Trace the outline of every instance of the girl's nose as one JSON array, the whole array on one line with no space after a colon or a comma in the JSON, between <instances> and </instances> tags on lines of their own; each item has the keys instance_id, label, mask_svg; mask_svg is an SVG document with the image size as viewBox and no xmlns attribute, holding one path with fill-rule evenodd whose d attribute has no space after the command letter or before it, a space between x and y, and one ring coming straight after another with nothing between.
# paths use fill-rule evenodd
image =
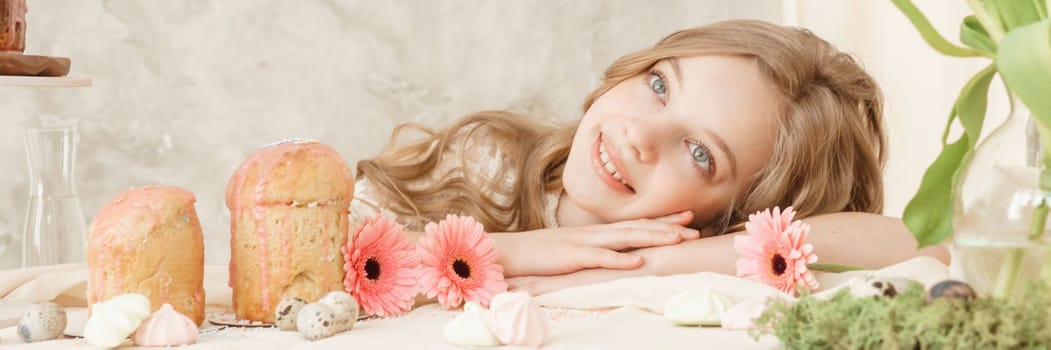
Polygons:
<instances>
[{"instance_id":1,"label":"girl's nose","mask_svg":"<svg viewBox=\"0 0 1051 350\"><path fill-rule=\"evenodd\" d=\"M626 154L633 156L641 163L651 163L656 162L659 158L660 145L669 141L670 133L668 132L669 126L664 123L657 118L643 119L645 118L632 118L624 124L624 133L626 142L627 150Z\"/></svg>"}]
</instances>

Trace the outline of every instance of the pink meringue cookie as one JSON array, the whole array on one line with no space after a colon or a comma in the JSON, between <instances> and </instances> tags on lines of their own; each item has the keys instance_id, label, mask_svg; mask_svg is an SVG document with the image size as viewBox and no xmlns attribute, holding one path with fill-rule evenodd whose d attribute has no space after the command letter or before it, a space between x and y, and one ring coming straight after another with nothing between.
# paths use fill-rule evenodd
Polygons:
<instances>
[{"instance_id":1,"label":"pink meringue cookie","mask_svg":"<svg viewBox=\"0 0 1051 350\"><path fill-rule=\"evenodd\" d=\"M721 322L721 328L729 330L748 330L755 327L755 322L762 314L766 309L767 302L774 302L770 299L779 299L783 301L789 301L793 300L783 294L776 294L769 297L765 296L748 299L738 303L729 308L725 313Z\"/></svg>"},{"instance_id":2,"label":"pink meringue cookie","mask_svg":"<svg viewBox=\"0 0 1051 350\"><path fill-rule=\"evenodd\" d=\"M528 293L524 292L510 292L499 294L493 297L490 303L490 308L487 322L490 330L504 345L540 346L546 341L548 330L546 316Z\"/></svg>"},{"instance_id":3,"label":"pink meringue cookie","mask_svg":"<svg viewBox=\"0 0 1051 350\"><path fill-rule=\"evenodd\" d=\"M167 346L188 345L196 343L198 333L198 328L195 322L188 317L174 310L170 304L165 303L156 311L143 321L133 337L135 344L139 346L158 347Z\"/></svg>"}]
</instances>

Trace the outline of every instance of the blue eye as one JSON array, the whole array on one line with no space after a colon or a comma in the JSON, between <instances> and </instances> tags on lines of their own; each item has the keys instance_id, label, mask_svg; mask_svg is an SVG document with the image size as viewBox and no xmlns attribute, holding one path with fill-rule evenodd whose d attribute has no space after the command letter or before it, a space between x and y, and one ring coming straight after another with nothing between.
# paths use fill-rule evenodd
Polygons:
<instances>
[{"instance_id":1,"label":"blue eye","mask_svg":"<svg viewBox=\"0 0 1051 350\"><path fill-rule=\"evenodd\" d=\"M706 172L711 173L713 172L713 161L710 150L707 146L701 143L689 141L691 142L687 142L688 148L695 167Z\"/></svg>"},{"instance_id":2,"label":"blue eye","mask_svg":"<svg viewBox=\"0 0 1051 350\"><path fill-rule=\"evenodd\" d=\"M651 72L648 81L648 85L652 91L658 95L662 100L666 100L667 90L666 82L664 78L660 73L656 72Z\"/></svg>"}]
</instances>

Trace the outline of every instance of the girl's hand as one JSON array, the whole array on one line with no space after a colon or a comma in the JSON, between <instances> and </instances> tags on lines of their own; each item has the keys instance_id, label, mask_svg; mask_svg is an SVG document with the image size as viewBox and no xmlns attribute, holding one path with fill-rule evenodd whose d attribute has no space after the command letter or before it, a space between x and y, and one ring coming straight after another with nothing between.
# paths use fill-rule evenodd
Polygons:
<instances>
[{"instance_id":1,"label":"girl's hand","mask_svg":"<svg viewBox=\"0 0 1051 350\"><path fill-rule=\"evenodd\" d=\"M679 245L644 248L631 252L645 259L643 266L629 270L623 270L604 268L597 268L587 269L565 274L550 276L522 276L505 279L512 291L525 291L535 296L562 289L578 286L615 280L623 278L643 276L659 276L673 274L679 272L674 269L669 269L669 254L685 254L690 250L697 251L696 247L687 247L687 246L700 244L710 240L706 239L683 243Z\"/></svg>"},{"instance_id":2,"label":"girl's hand","mask_svg":"<svg viewBox=\"0 0 1051 350\"><path fill-rule=\"evenodd\" d=\"M623 252L639 248L670 245L699 238L699 231L682 226L692 221L692 212L684 212L654 219L642 219L611 224L549 229L514 233L497 233L491 235L500 254L498 262L503 266L505 276L510 277L529 275L559 275L592 268L623 270L635 269L643 265L644 260L641 256Z\"/></svg>"},{"instance_id":3,"label":"girl's hand","mask_svg":"<svg viewBox=\"0 0 1051 350\"><path fill-rule=\"evenodd\" d=\"M644 267L632 270L594 269L583 270L563 275L547 276L525 276L509 278L505 280L509 285L511 291L525 291L534 296L538 296L550 292L572 287L602 282L610 281L623 278L649 275L645 266Z\"/></svg>"}]
</instances>

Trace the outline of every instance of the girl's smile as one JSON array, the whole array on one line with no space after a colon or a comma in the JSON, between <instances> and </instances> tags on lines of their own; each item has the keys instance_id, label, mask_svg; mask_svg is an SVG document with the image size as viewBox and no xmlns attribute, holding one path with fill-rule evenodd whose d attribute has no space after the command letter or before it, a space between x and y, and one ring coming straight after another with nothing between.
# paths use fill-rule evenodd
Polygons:
<instances>
[{"instance_id":1,"label":"girl's smile","mask_svg":"<svg viewBox=\"0 0 1051 350\"><path fill-rule=\"evenodd\" d=\"M617 153L615 148L607 145L601 133L595 144L592 160L593 167L600 180L615 191L623 192L627 194L634 194L635 191L631 184L633 183L630 175L623 165L621 158Z\"/></svg>"}]
</instances>

